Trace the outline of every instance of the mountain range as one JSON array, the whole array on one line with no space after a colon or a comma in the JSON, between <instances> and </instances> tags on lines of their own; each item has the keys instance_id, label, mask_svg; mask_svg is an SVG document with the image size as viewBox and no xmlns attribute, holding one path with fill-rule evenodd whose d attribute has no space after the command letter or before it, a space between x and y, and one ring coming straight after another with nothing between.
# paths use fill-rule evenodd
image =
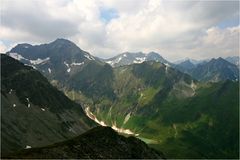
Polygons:
<instances>
[{"instance_id":1,"label":"mountain range","mask_svg":"<svg viewBox=\"0 0 240 160\"><path fill-rule=\"evenodd\" d=\"M146 54L146 53L139 52L133 53L129 52L125 52L109 59L102 60L105 62L109 64L113 67L123 66L124 65L128 65L136 63L143 63L145 61L154 61L159 62L169 65L172 64L166 60L161 56L157 53L155 52L151 52Z\"/></svg>"},{"instance_id":2,"label":"mountain range","mask_svg":"<svg viewBox=\"0 0 240 160\"><path fill-rule=\"evenodd\" d=\"M54 87L37 71L31 67L23 64L7 55L1 54L1 116L1 158L20 158L24 159L35 158L69 158L73 159L82 158L156 158L164 158L163 154L155 150L150 148L143 142L133 137L126 138L119 135L111 129L106 127L99 127L93 128L98 125L89 118L88 118L80 105L72 101ZM114 149L109 149L114 145Z\"/></svg>"},{"instance_id":3,"label":"mountain range","mask_svg":"<svg viewBox=\"0 0 240 160\"><path fill-rule=\"evenodd\" d=\"M150 146L163 153L168 158L237 158L239 153L239 127L238 123L239 115L239 98L238 84L239 70L237 66L221 58L213 59L207 62L194 64L190 61L173 64L164 59L158 54L153 52L148 54L141 53L124 53L111 59L105 60L92 56L87 52L83 51L70 41L62 39L58 39L52 43L35 46L24 44L18 45L8 52L7 54L19 60L27 65L31 65L38 70L56 87L72 100L80 104L88 117L100 125L105 126L109 126L116 131L122 134L134 136L144 141Z\"/></svg>"},{"instance_id":4,"label":"mountain range","mask_svg":"<svg viewBox=\"0 0 240 160\"><path fill-rule=\"evenodd\" d=\"M181 63L187 62L188 61L194 65L200 64L201 63L208 62L210 59L197 60L188 58L185 58L174 62L173 63L177 65Z\"/></svg>"},{"instance_id":5,"label":"mountain range","mask_svg":"<svg viewBox=\"0 0 240 160\"><path fill-rule=\"evenodd\" d=\"M7 54L12 57L19 60L24 63L37 69L43 73L47 77L59 79L65 79L65 77L70 77L76 74L89 63L96 63L102 66L107 63L113 67L117 67L126 65L137 64L142 63L146 61L152 61L159 62L171 67L175 68L180 71L188 74L197 80L202 81L213 81L211 82L219 81L227 79L232 80L239 80L239 57L228 57L224 59L223 58L200 60L186 59L172 63L163 58L162 56L155 52L146 53L138 52L135 53L127 52L120 54L112 58L107 59L103 59L93 56L87 52L80 49L80 48L70 41L65 39L58 39L48 44L37 45L33 46L29 44L20 44L10 50ZM210 68L209 66L215 66Z\"/></svg>"},{"instance_id":6,"label":"mountain range","mask_svg":"<svg viewBox=\"0 0 240 160\"><path fill-rule=\"evenodd\" d=\"M238 81L239 79L239 69L236 64L231 63L224 59L220 57L216 59L214 58L207 62L207 61L197 64L194 64L189 60L184 61L176 65L175 68L176 68L181 71L190 75L194 78L200 81L208 81L215 82L225 80L227 79L232 80Z\"/></svg>"}]
</instances>

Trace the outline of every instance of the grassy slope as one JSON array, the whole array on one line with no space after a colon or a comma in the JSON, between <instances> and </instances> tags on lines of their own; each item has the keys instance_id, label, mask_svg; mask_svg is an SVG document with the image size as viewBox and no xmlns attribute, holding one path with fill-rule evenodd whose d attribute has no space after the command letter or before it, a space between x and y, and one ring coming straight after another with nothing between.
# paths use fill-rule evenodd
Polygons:
<instances>
[{"instance_id":1,"label":"grassy slope","mask_svg":"<svg viewBox=\"0 0 240 160\"><path fill-rule=\"evenodd\" d=\"M98 119L105 121L109 125L116 123L118 127L122 127L136 132L140 134L140 138L145 138L153 147L162 151L170 158L234 158L238 157L238 115L238 106L239 102L238 97L238 82L225 81L214 84L206 84L197 82L190 77L179 72L171 68L169 68L159 63L149 62L146 63L120 67L114 69L114 74L110 81L111 83L105 87L112 90L115 96L114 99L109 98L104 90L100 92L94 92L95 98L99 97L99 101L94 101L91 96L84 94L84 91L80 92L75 91L75 100L79 99L90 106L92 111L97 115ZM124 124L124 120L131 111L131 118ZM102 79L100 73L96 78ZM196 86L192 89L192 81ZM102 85L100 83L95 85Z\"/></svg>"}]
</instances>

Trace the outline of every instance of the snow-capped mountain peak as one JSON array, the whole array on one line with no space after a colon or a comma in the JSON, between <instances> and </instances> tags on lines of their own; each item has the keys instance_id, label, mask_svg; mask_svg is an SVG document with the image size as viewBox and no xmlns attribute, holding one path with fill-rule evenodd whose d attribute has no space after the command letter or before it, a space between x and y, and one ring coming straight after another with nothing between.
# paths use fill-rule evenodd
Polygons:
<instances>
[{"instance_id":1,"label":"snow-capped mountain peak","mask_svg":"<svg viewBox=\"0 0 240 160\"><path fill-rule=\"evenodd\" d=\"M112 58L104 60L105 62L109 64L113 67L123 66L124 65L128 65L136 63L142 63L146 61L154 61L164 63L170 64L170 62L169 62L162 57L162 56L155 52L144 53L142 52L135 52L133 53L129 52L125 52L123 53L118 55Z\"/></svg>"}]
</instances>

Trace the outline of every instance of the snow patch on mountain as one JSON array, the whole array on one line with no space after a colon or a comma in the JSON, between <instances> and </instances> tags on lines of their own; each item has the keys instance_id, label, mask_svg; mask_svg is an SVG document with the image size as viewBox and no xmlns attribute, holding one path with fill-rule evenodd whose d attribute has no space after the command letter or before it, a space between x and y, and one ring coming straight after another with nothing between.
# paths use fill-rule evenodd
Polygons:
<instances>
[{"instance_id":1,"label":"snow patch on mountain","mask_svg":"<svg viewBox=\"0 0 240 160\"><path fill-rule=\"evenodd\" d=\"M146 61L146 57L138 57L134 58L137 59L132 62L134 63L144 63L142 62Z\"/></svg>"},{"instance_id":2,"label":"snow patch on mountain","mask_svg":"<svg viewBox=\"0 0 240 160\"><path fill-rule=\"evenodd\" d=\"M83 55L90 60L95 60L93 57L87 54Z\"/></svg>"},{"instance_id":3,"label":"snow patch on mountain","mask_svg":"<svg viewBox=\"0 0 240 160\"><path fill-rule=\"evenodd\" d=\"M27 107L30 108L31 107L30 103L29 98L26 98L26 99L28 103Z\"/></svg>"},{"instance_id":4,"label":"snow patch on mountain","mask_svg":"<svg viewBox=\"0 0 240 160\"><path fill-rule=\"evenodd\" d=\"M130 119L131 115L131 112L127 114L124 120L123 124L127 124L125 123Z\"/></svg>"},{"instance_id":5,"label":"snow patch on mountain","mask_svg":"<svg viewBox=\"0 0 240 160\"><path fill-rule=\"evenodd\" d=\"M75 62L71 63L71 66L79 66L84 64L84 62L76 63L78 62Z\"/></svg>"},{"instance_id":6,"label":"snow patch on mountain","mask_svg":"<svg viewBox=\"0 0 240 160\"><path fill-rule=\"evenodd\" d=\"M25 58L21 55L17 53L9 53L9 56L17 60L29 60Z\"/></svg>"},{"instance_id":7,"label":"snow patch on mountain","mask_svg":"<svg viewBox=\"0 0 240 160\"><path fill-rule=\"evenodd\" d=\"M51 69L49 68L48 67L48 72L51 73Z\"/></svg>"},{"instance_id":8,"label":"snow patch on mountain","mask_svg":"<svg viewBox=\"0 0 240 160\"><path fill-rule=\"evenodd\" d=\"M34 65L38 65L46 62L50 60L50 58L48 57L44 59L41 59L39 58L35 60L32 60L28 59L17 53L9 53L9 56L15 59L20 61L21 60L25 60L29 62L30 64L26 64L24 65L28 65L34 68L35 69L36 69L35 66L32 66ZM30 65L31 63L32 65Z\"/></svg>"},{"instance_id":9,"label":"snow patch on mountain","mask_svg":"<svg viewBox=\"0 0 240 160\"><path fill-rule=\"evenodd\" d=\"M37 69L34 65L24 64L25 66L29 66L35 69Z\"/></svg>"},{"instance_id":10,"label":"snow patch on mountain","mask_svg":"<svg viewBox=\"0 0 240 160\"><path fill-rule=\"evenodd\" d=\"M31 64L36 65L44 63L50 60L50 58L48 57L44 59L37 58L39 59L35 60L29 60Z\"/></svg>"},{"instance_id":11,"label":"snow patch on mountain","mask_svg":"<svg viewBox=\"0 0 240 160\"><path fill-rule=\"evenodd\" d=\"M171 66L167 63L164 63L165 67L165 73L168 73L168 68Z\"/></svg>"},{"instance_id":12,"label":"snow patch on mountain","mask_svg":"<svg viewBox=\"0 0 240 160\"><path fill-rule=\"evenodd\" d=\"M13 90L14 89L10 89L9 94L11 94Z\"/></svg>"},{"instance_id":13,"label":"snow patch on mountain","mask_svg":"<svg viewBox=\"0 0 240 160\"><path fill-rule=\"evenodd\" d=\"M67 64L65 60L64 63L69 69L69 65L68 62Z\"/></svg>"},{"instance_id":14,"label":"snow patch on mountain","mask_svg":"<svg viewBox=\"0 0 240 160\"><path fill-rule=\"evenodd\" d=\"M116 59L112 61L110 60L111 61L106 61L106 63L111 64L109 65L113 66L121 61L123 58L121 55L120 57L119 57ZM124 55L124 57L125 57L125 56Z\"/></svg>"},{"instance_id":15,"label":"snow patch on mountain","mask_svg":"<svg viewBox=\"0 0 240 160\"><path fill-rule=\"evenodd\" d=\"M112 61L106 61L106 63L110 64L112 67L114 64L114 62Z\"/></svg>"},{"instance_id":16,"label":"snow patch on mountain","mask_svg":"<svg viewBox=\"0 0 240 160\"><path fill-rule=\"evenodd\" d=\"M68 63L64 61L64 63L68 69L67 70L68 73L71 72L71 67L69 66L80 65L84 64L84 62L82 63L73 63L69 65Z\"/></svg>"},{"instance_id":17,"label":"snow patch on mountain","mask_svg":"<svg viewBox=\"0 0 240 160\"><path fill-rule=\"evenodd\" d=\"M169 61L167 61L157 53L153 52L146 53L140 52L133 53L129 52L126 52L109 59L106 59L105 62L109 64L113 67L128 65L136 63L137 64L142 63L146 61L154 61L163 63L167 63ZM168 64L170 64L169 62Z\"/></svg>"}]
</instances>

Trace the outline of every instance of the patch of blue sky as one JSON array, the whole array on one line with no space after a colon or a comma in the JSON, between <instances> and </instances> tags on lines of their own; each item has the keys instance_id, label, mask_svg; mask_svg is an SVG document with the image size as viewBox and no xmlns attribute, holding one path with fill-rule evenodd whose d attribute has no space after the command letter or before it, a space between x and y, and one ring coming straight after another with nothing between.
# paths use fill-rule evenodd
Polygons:
<instances>
[{"instance_id":1,"label":"patch of blue sky","mask_svg":"<svg viewBox=\"0 0 240 160\"><path fill-rule=\"evenodd\" d=\"M118 13L115 9L109 8L104 8L104 7L100 9L100 18L106 23L110 22L111 20L119 17Z\"/></svg>"},{"instance_id":2,"label":"patch of blue sky","mask_svg":"<svg viewBox=\"0 0 240 160\"><path fill-rule=\"evenodd\" d=\"M230 19L226 19L228 20L223 21L220 23L218 25L219 28L226 28L230 27L239 26L239 17L237 16L234 17Z\"/></svg>"}]
</instances>

